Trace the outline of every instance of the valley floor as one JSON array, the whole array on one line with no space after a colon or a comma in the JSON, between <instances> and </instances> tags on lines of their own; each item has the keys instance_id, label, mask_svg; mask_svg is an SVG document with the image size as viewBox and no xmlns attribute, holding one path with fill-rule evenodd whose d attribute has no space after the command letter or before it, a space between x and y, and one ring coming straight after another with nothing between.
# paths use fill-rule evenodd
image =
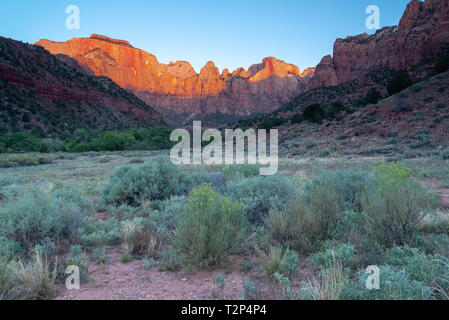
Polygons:
<instances>
[{"instance_id":1,"label":"valley floor","mask_svg":"<svg viewBox=\"0 0 449 320\"><path fill-rule=\"evenodd\" d=\"M274 299L282 295L281 288L273 285L273 280L265 274L262 259L263 255L255 249L249 255L232 255L220 268L197 270L160 271L156 261L148 267L142 259L134 258L123 263L123 249L121 244L108 245L104 246L105 253L101 261L90 261L88 269L88 278L82 281L80 290L67 290L61 281L57 285L57 300L109 299L156 300L189 299L241 299L248 286L244 280L250 277L258 283L258 298ZM9 177L14 177L18 180L10 184L0 185L0 206L4 205L10 195L39 189L50 190L56 187L75 187L88 195L96 209L95 220L107 221L110 217L105 208L99 207L98 200L101 191L108 182L110 176L116 167L126 164L143 163L162 153L158 152L131 152L89 153L73 155L53 155L51 163L38 166L26 166L10 168L0 168L0 181ZM280 160L279 172L295 181L300 182L313 177L323 170L350 169L356 171L370 170L375 163L381 162L384 158L370 157L348 157L337 158L284 158ZM449 161L434 157L405 160L404 164L413 170L413 176L424 185L437 193L440 201L440 213L445 221L449 220ZM291 287L298 292L303 282L308 281L314 272L308 256L302 256L295 276L291 280ZM183 171L188 172L203 171L214 172L222 170L221 166L184 166ZM222 288L217 282L217 275L222 276ZM448 247L442 250L447 252Z\"/></svg>"}]
</instances>

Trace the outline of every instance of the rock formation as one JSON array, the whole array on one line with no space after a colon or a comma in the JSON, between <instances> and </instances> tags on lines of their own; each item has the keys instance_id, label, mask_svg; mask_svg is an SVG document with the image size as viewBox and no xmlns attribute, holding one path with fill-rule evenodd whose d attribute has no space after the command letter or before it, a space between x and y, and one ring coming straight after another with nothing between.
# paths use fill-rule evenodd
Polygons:
<instances>
[{"instance_id":1,"label":"rock formation","mask_svg":"<svg viewBox=\"0 0 449 320\"><path fill-rule=\"evenodd\" d=\"M312 88L323 86L332 86L350 81L375 70L407 70L420 63L425 59L438 55L449 42L449 0L427 0L423 2L412 0L408 5L397 27L387 27L377 31L374 35L363 34L336 40L333 51L333 58L327 55L317 67L311 83Z\"/></svg>"},{"instance_id":2,"label":"rock formation","mask_svg":"<svg viewBox=\"0 0 449 320\"><path fill-rule=\"evenodd\" d=\"M63 43L46 40L41 40L36 44L43 47L54 54L61 54L69 56L77 60L81 65L89 68L95 75L108 77L124 88L132 91L151 106L178 114L186 114L192 116L216 114L221 114L234 116L244 116L256 113L263 113L273 111L303 91L308 80L313 74L315 68L311 68L301 73L298 67L270 57L263 60L261 64L252 65L248 70L240 68L231 73L226 69L221 73L211 60L197 74L190 64L184 61L171 62L167 65L159 63L156 57L142 50L134 48L126 41L113 39L93 34L90 38L75 38Z\"/></svg>"}]
</instances>

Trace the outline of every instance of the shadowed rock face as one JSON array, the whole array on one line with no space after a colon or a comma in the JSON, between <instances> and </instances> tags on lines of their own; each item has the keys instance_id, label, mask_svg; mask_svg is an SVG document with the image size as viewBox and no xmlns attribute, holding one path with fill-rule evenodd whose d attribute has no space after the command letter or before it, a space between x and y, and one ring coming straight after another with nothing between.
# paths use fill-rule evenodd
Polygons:
<instances>
[{"instance_id":1,"label":"shadowed rock face","mask_svg":"<svg viewBox=\"0 0 449 320\"><path fill-rule=\"evenodd\" d=\"M27 114L30 118L28 123L43 128L57 127L49 121L44 121L55 117L55 121L59 126L68 124L66 130L83 127L91 129L112 130L131 127L144 128L164 124L162 115L150 107L131 93L123 89L109 79L92 75L90 70L78 64L76 60L66 55L53 55L42 48L6 38L0 37L0 109L6 110L11 109L20 114Z\"/></svg>"},{"instance_id":2,"label":"shadowed rock face","mask_svg":"<svg viewBox=\"0 0 449 320\"><path fill-rule=\"evenodd\" d=\"M273 111L303 91L314 71L313 67L301 73L298 67L270 57L263 60L261 64L252 65L247 72L242 67L232 72L226 69L221 73L211 60L197 74L190 64L184 61L172 62L167 65L159 63L156 57L142 50L134 48L126 41L111 39L103 36L93 35L89 38L77 38L61 43L44 40L35 43L54 54L64 54L76 59L81 65L89 68L96 75L108 77L124 88L131 90L150 105L161 109L165 109L178 114L187 114L192 116L219 113L229 115L240 116Z\"/></svg>"},{"instance_id":3,"label":"shadowed rock face","mask_svg":"<svg viewBox=\"0 0 449 320\"><path fill-rule=\"evenodd\" d=\"M325 57L317 67L314 78L311 82L311 87L316 88L322 86L332 86L350 81L370 72L381 69L398 70L407 70L428 58L438 55L443 47L449 43L449 0L427 0L423 2L412 0L408 5L397 27L387 27L378 31L373 35L364 34L343 39L337 39L334 45L333 58L329 56Z\"/></svg>"}]
</instances>

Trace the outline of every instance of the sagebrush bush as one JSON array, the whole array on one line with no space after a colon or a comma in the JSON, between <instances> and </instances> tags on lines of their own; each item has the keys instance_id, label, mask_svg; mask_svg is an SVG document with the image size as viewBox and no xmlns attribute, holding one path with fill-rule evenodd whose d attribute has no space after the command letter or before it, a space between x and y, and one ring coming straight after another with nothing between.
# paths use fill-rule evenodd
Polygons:
<instances>
[{"instance_id":1,"label":"sagebrush bush","mask_svg":"<svg viewBox=\"0 0 449 320\"><path fill-rule=\"evenodd\" d=\"M140 165L125 165L117 168L111 176L109 184L102 190L100 202L104 204L111 204L116 205L125 204L139 206L143 201L150 200L164 200L171 196L183 194L187 191L188 185L186 175L179 170L167 157L155 157L151 162Z\"/></svg>"},{"instance_id":2,"label":"sagebrush bush","mask_svg":"<svg viewBox=\"0 0 449 320\"><path fill-rule=\"evenodd\" d=\"M259 176L248 178L237 179L228 183L224 194L231 199L241 201L245 206L248 216L249 221L254 224L259 225L263 222L264 217L268 214L270 210L282 210L294 192L292 184L288 179L281 175L276 175L272 176Z\"/></svg>"},{"instance_id":3,"label":"sagebrush bush","mask_svg":"<svg viewBox=\"0 0 449 320\"><path fill-rule=\"evenodd\" d=\"M449 160L449 148L446 149L441 151L440 154L441 159L445 160Z\"/></svg>"},{"instance_id":4,"label":"sagebrush bush","mask_svg":"<svg viewBox=\"0 0 449 320\"><path fill-rule=\"evenodd\" d=\"M421 222L428 213L435 202L435 198L428 193L419 183L411 177L411 170L400 163L394 163L388 164L384 163L377 166L377 182L366 195L362 202L363 209L369 217L368 221L370 225L369 229L378 242L386 246L410 244Z\"/></svg>"},{"instance_id":5,"label":"sagebrush bush","mask_svg":"<svg viewBox=\"0 0 449 320\"><path fill-rule=\"evenodd\" d=\"M184 214L187 201L187 196L174 196L170 198L163 201L159 203L159 210L155 210L150 212L150 217L156 221L158 230L162 232L168 232L174 230L176 220Z\"/></svg>"},{"instance_id":6,"label":"sagebrush bush","mask_svg":"<svg viewBox=\"0 0 449 320\"><path fill-rule=\"evenodd\" d=\"M124 221L121 224L121 238L125 248L125 253L134 255L152 257L156 257L156 256L161 245L157 232L149 221L139 217L133 219Z\"/></svg>"},{"instance_id":7,"label":"sagebrush bush","mask_svg":"<svg viewBox=\"0 0 449 320\"><path fill-rule=\"evenodd\" d=\"M201 267L205 267L223 262L231 251L241 244L246 234L247 220L243 204L229 200L221 195L209 184L205 184L192 191L188 200L186 211L177 222L176 239L178 247L184 254L188 262Z\"/></svg>"},{"instance_id":8,"label":"sagebrush bush","mask_svg":"<svg viewBox=\"0 0 449 320\"><path fill-rule=\"evenodd\" d=\"M348 284L349 282L347 274L342 265L338 260L335 263L327 268L321 270L318 275L312 275L305 281L301 289L299 297L303 300L337 300L344 299L343 292Z\"/></svg>"},{"instance_id":9,"label":"sagebrush bush","mask_svg":"<svg viewBox=\"0 0 449 320\"><path fill-rule=\"evenodd\" d=\"M67 267L73 265L78 267L80 271L80 277L83 279L88 279L89 275L88 273L89 265L89 261L81 246L79 245L74 245L70 247L69 252L66 258L65 263L65 267Z\"/></svg>"},{"instance_id":10,"label":"sagebrush bush","mask_svg":"<svg viewBox=\"0 0 449 320\"><path fill-rule=\"evenodd\" d=\"M245 164L241 165L232 165L225 167L222 171L223 175L227 178L225 179L231 180L235 178L250 178L259 175L259 166L255 165L252 165Z\"/></svg>"},{"instance_id":11,"label":"sagebrush bush","mask_svg":"<svg viewBox=\"0 0 449 320\"><path fill-rule=\"evenodd\" d=\"M56 293L56 288L55 283L57 275L57 268L55 264L53 269L50 263L44 255L37 248L33 250L32 259L27 263L20 261L12 264L11 268L20 285L23 289L22 297L26 299L41 300L48 299L54 297Z\"/></svg>"},{"instance_id":12,"label":"sagebrush bush","mask_svg":"<svg viewBox=\"0 0 449 320\"><path fill-rule=\"evenodd\" d=\"M367 290L366 285L366 281L369 275L365 270L360 270L357 274L358 281L351 282L350 285L346 286L343 291L343 295L344 299L366 300L423 300L432 299L432 289L421 282L410 279L404 270L388 265L379 266L380 272L380 290Z\"/></svg>"},{"instance_id":13,"label":"sagebrush bush","mask_svg":"<svg viewBox=\"0 0 449 320\"><path fill-rule=\"evenodd\" d=\"M449 259L439 254L428 255L416 249L405 246L392 248L386 255L386 262L394 266L402 268L410 279L418 281L433 289L436 297L447 299L449 298Z\"/></svg>"},{"instance_id":14,"label":"sagebrush bush","mask_svg":"<svg viewBox=\"0 0 449 320\"><path fill-rule=\"evenodd\" d=\"M82 231L81 242L84 247L97 247L107 245L115 245L120 243L120 225L119 221L115 218L109 218L107 221L97 220L96 221L90 220L84 227Z\"/></svg>"},{"instance_id":15,"label":"sagebrush bush","mask_svg":"<svg viewBox=\"0 0 449 320\"><path fill-rule=\"evenodd\" d=\"M305 184L304 190L307 200L312 203L322 196L325 197L320 205L322 209L330 211L334 210L340 213L346 210L353 210L357 212L361 212L361 200L365 193L368 187L374 183L374 175L369 172L360 172L349 170L341 170L339 171L327 171L321 172L315 177ZM329 207L322 207L326 204Z\"/></svg>"},{"instance_id":16,"label":"sagebrush bush","mask_svg":"<svg viewBox=\"0 0 449 320\"><path fill-rule=\"evenodd\" d=\"M48 239L53 240L63 240L72 242L79 238L81 229L85 224L85 217L91 213L91 207L81 194L75 190L57 190L49 193L30 193L9 204L5 211L0 211L0 235L17 242L26 250L28 250Z\"/></svg>"},{"instance_id":17,"label":"sagebrush bush","mask_svg":"<svg viewBox=\"0 0 449 320\"><path fill-rule=\"evenodd\" d=\"M332 266L338 261L345 267L350 266L354 263L355 255L355 248L353 244L345 243L340 244L335 246L330 243L324 246L322 250L318 252L311 255L310 260L315 267L319 267L322 266L327 268Z\"/></svg>"},{"instance_id":18,"label":"sagebrush bush","mask_svg":"<svg viewBox=\"0 0 449 320\"><path fill-rule=\"evenodd\" d=\"M265 269L267 273L270 277L274 277L275 273L284 275L288 277L294 275L297 271L299 263L299 257L297 253L289 248L285 249L281 247L271 247L269 254L265 258Z\"/></svg>"}]
</instances>

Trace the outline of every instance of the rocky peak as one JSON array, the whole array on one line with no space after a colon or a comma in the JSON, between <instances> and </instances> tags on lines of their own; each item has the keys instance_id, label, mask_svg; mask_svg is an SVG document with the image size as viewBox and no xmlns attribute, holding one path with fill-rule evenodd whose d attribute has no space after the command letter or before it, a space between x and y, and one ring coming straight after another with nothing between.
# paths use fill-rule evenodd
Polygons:
<instances>
[{"instance_id":1,"label":"rocky peak","mask_svg":"<svg viewBox=\"0 0 449 320\"><path fill-rule=\"evenodd\" d=\"M176 63L171 62L167 65L161 64L161 67L170 74L180 78L184 79L195 76L197 75L194 69L189 62L185 61L176 61Z\"/></svg>"},{"instance_id":2,"label":"rocky peak","mask_svg":"<svg viewBox=\"0 0 449 320\"><path fill-rule=\"evenodd\" d=\"M407 70L427 59L438 55L444 47L449 44L449 0L427 0L423 2L412 0L408 5L397 27L386 27L372 35L364 34L343 39L337 39L334 44L333 57L326 56L317 67L314 77L311 83L312 88L322 86L332 86L350 81L376 70L384 69L389 70Z\"/></svg>"}]
</instances>

